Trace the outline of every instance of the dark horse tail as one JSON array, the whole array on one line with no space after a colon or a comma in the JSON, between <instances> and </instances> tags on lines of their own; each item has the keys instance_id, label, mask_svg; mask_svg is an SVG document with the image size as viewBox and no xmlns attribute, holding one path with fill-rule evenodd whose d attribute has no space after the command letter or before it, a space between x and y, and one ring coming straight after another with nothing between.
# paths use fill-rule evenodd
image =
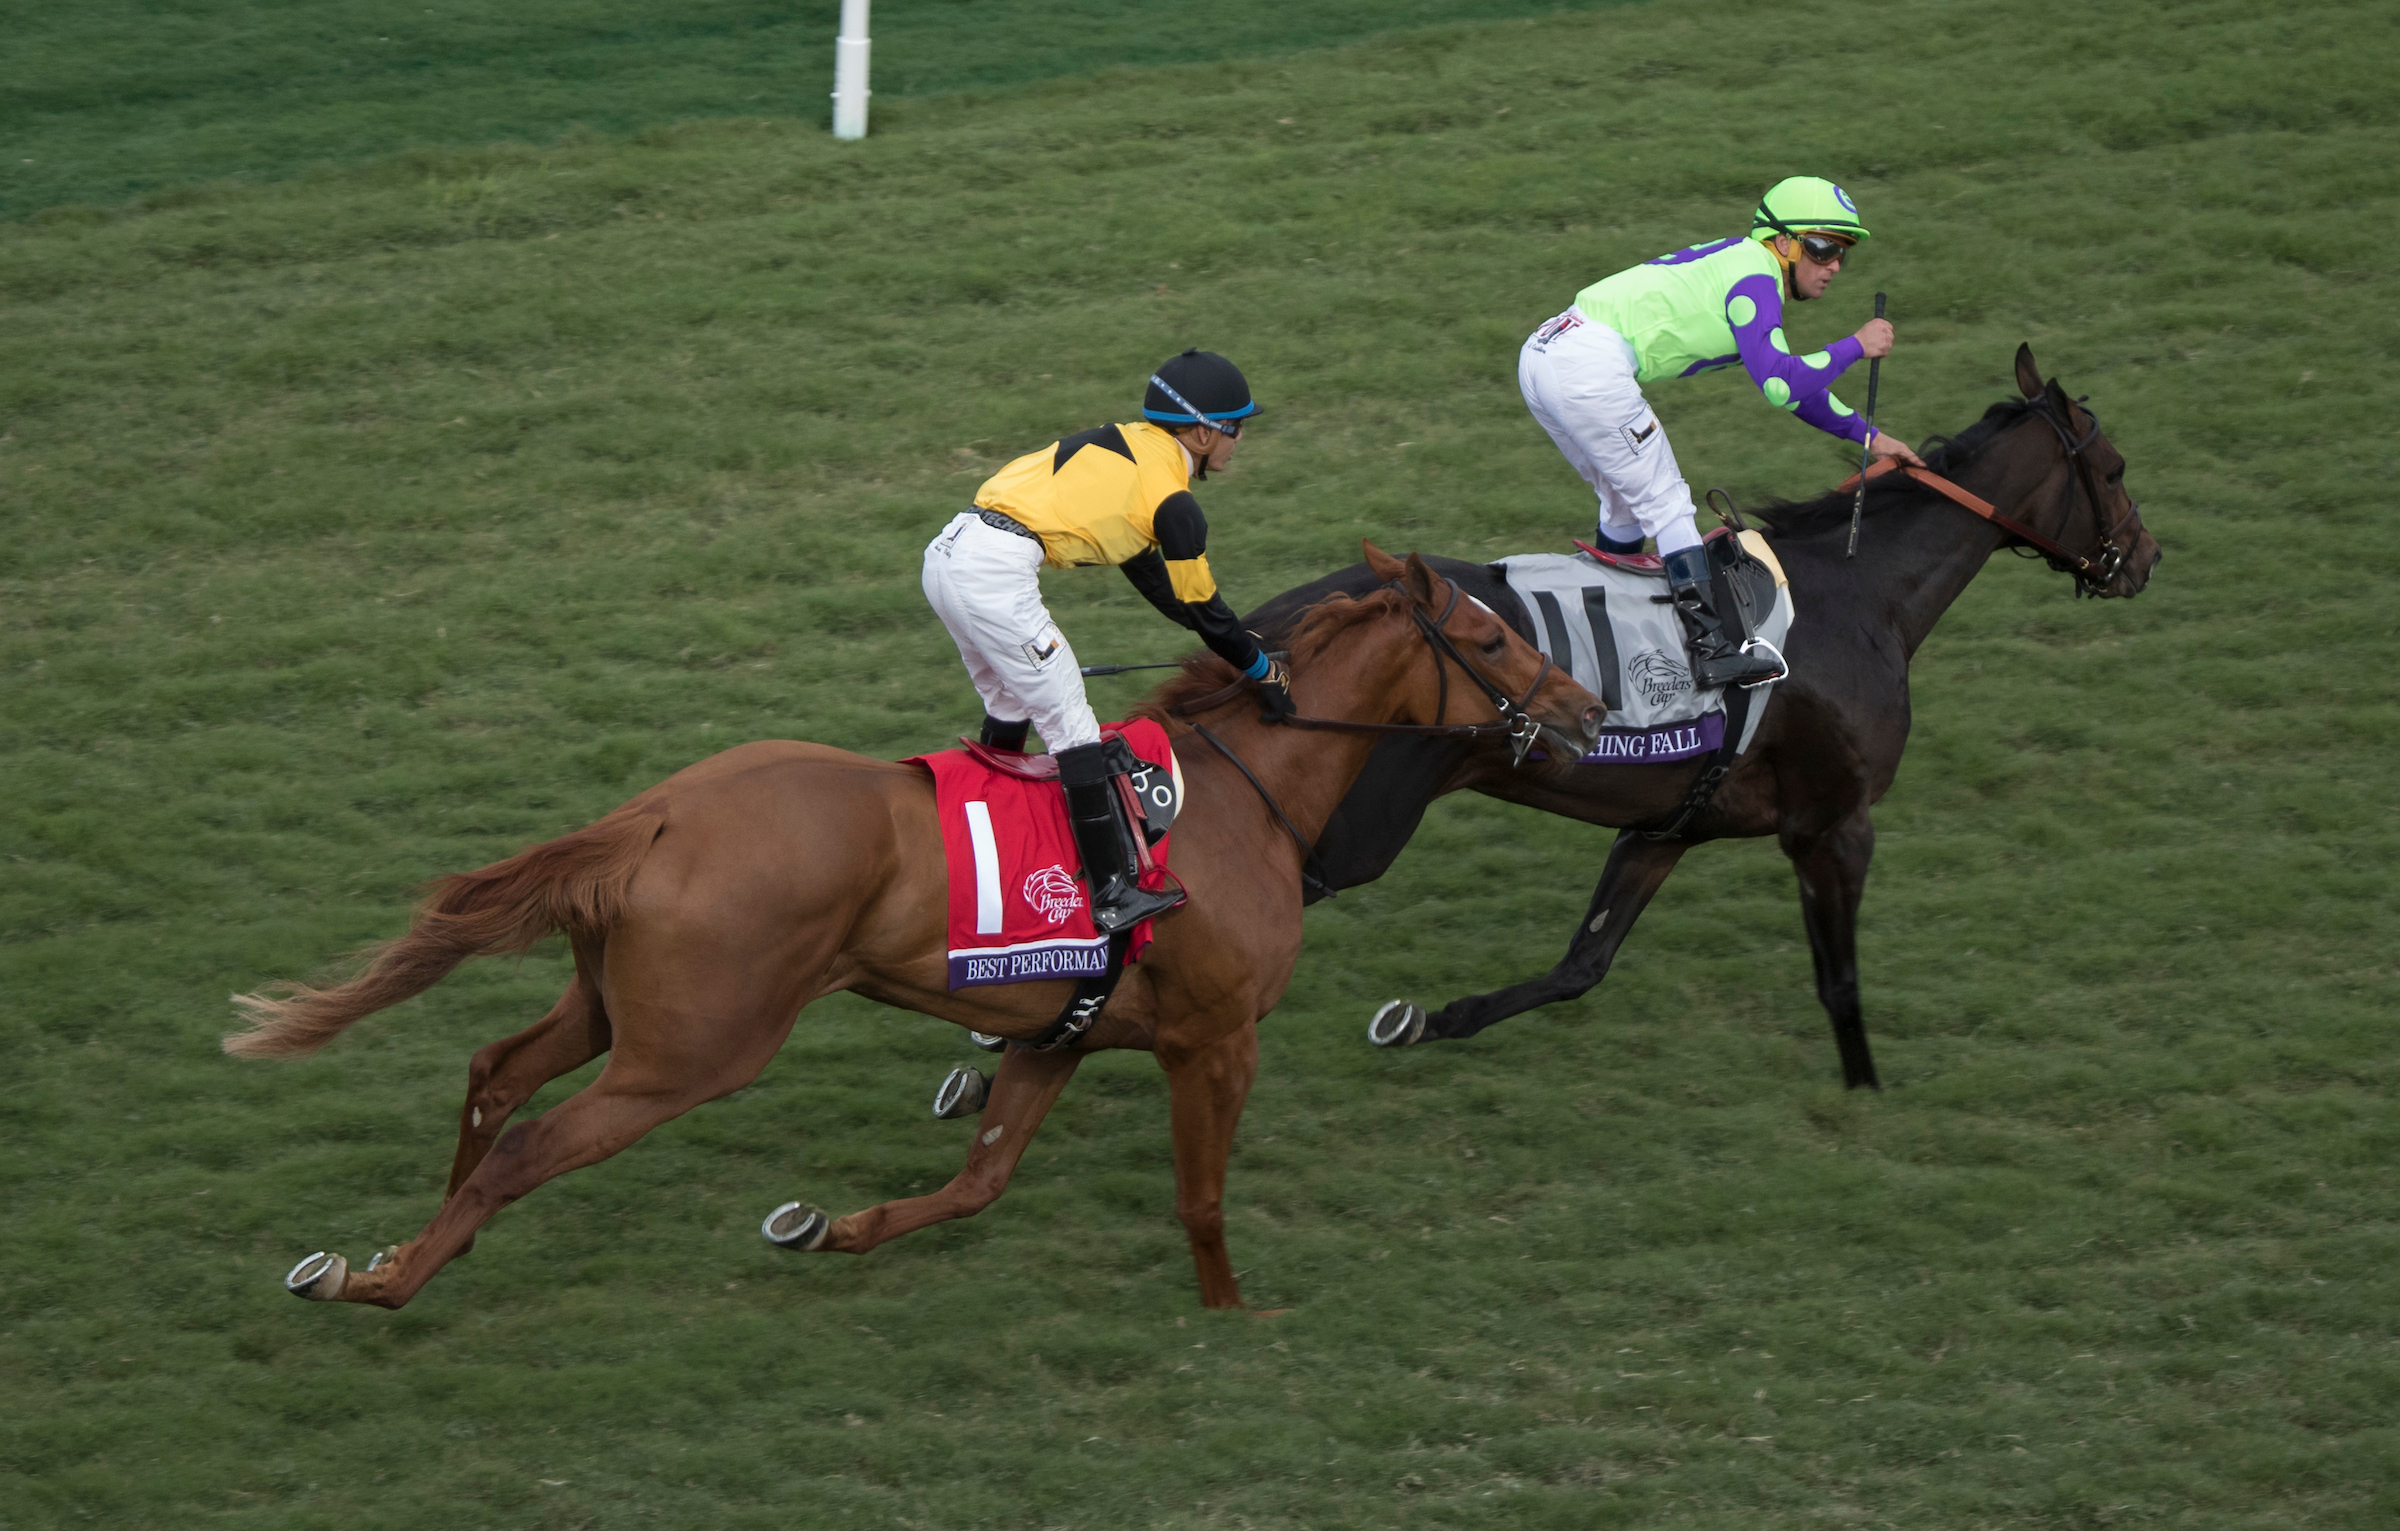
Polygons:
<instances>
[{"instance_id":1,"label":"dark horse tail","mask_svg":"<svg viewBox=\"0 0 2400 1531\"><path fill-rule=\"evenodd\" d=\"M234 995L233 1003L252 1024L222 1041L225 1052L242 1057L306 1056L362 1017L423 992L470 956L520 953L554 930L598 937L620 917L634 873L666 819L662 812L630 805L585 828L483 868L442 878L416 912L407 935L369 951L366 968L335 987L279 986L279 992Z\"/></svg>"}]
</instances>

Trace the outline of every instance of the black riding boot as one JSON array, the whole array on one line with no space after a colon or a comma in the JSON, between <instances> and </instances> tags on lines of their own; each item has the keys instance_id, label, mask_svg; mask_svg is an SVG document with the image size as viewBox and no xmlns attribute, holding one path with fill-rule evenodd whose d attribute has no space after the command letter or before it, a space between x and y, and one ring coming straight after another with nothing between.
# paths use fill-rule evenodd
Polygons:
<instances>
[{"instance_id":1,"label":"black riding boot","mask_svg":"<svg viewBox=\"0 0 2400 1531\"><path fill-rule=\"evenodd\" d=\"M1638 534L1630 540L1618 540L1608 535L1604 525L1596 526L1593 546L1605 552L1620 555L1636 555L1642 551L1643 538Z\"/></svg>"},{"instance_id":2,"label":"black riding boot","mask_svg":"<svg viewBox=\"0 0 2400 1531\"><path fill-rule=\"evenodd\" d=\"M1030 720L1005 721L986 713L983 719L980 732L980 742L986 746L1020 753L1024 751L1030 727Z\"/></svg>"},{"instance_id":3,"label":"black riding boot","mask_svg":"<svg viewBox=\"0 0 2400 1531\"><path fill-rule=\"evenodd\" d=\"M1731 624L1714 608L1713 581L1705 548L1696 546L1663 556L1673 601L1685 627L1695 689L1703 691L1776 679L1784 668L1764 653L1743 653L1739 623Z\"/></svg>"},{"instance_id":4,"label":"black riding boot","mask_svg":"<svg viewBox=\"0 0 2400 1531\"><path fill-rule=\"evenodd\" d=\"M1068 803L1071 827L1086 871L1095 926L1110 935L1180 906L1185 900L1180 890L1150 891L1138 887L1131 848L1132 826L1126 823L1121 797L1115 785L1118 762L1112 762L1107 742L1056 751L1061 783Z\"/></svg>"}]
</instances>

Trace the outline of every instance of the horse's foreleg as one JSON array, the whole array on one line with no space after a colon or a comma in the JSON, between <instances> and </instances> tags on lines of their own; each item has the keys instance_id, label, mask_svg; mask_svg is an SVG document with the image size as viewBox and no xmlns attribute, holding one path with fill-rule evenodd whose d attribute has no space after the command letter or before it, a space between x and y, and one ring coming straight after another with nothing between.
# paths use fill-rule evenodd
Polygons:
<instances>
[{"instance_id":1,"label":"horse's foreleg","mask_svg":"<svg viewBox=\"0 0 2400 1531\"><path fill-rule=\"evenodd\" d=\"M1873 848L1874 834L1868 811L1862 807L1827 831L1814 835L1785 834L1780 841L1797 874L1804 918L1810 940L1819 996L1831 1022L1847 1087L1881 1088L1863 1025L1856 954L1856 920Z\"/></svg>"},{"instance_id":2,"label":"horse's foreleg","mask_svg":"<svg viewBox=\"0 0 2400 1531\"><path fill-rule=\"evenodd\" d=\"M1429 1038L1456 1039L1471 1036L1494 1023L1541 1006L1580 996L1603 980L1617 952L1643 910L1689 847L1682 841L1652 841L1631 830L1619 832L1589 906L1560 962L1544 976L1493 992L1454 1000L1428 1018L1424 1034Z\"/></svg>"},{"instance_id":3,"label":"horse's foreleg","mask_svg":"<svg viewBox=\"0 0 2400 1531\"><path fill-rule=\"evenodd\" d=\"M1255 1021L1222 1038L1191 1051L1160 1044L1156 1053L1169 1076L1178 1215L1186 1230L1197 1271L1202 1303L1211 1309L1243 1306L1224 1240L1223 1199L1231 1141L1256 1072L1259 1057Z\"/></svg>"},{"instance_id":4,"label":"horse's foreleg","mask_svg":"<svg viewBox=\"0 0 2400 1531\"><path fill-rule=\"evenodd\" d=\"M541 1086L587 1063L610 1047L612 1028L579 971L548 1015L527 1029L482 1048L471 1061L466 1099L461 1109L458 1145L445 1196L453 1195L479 1165L511 1117Z\"/></svg>"},{"instance_id":5,"label":"horse's foreleg","mask_svg":"<svg viewBox=\"0 0 2400 1531\"><path fill-rule=\"evenodd\" d=\"M899 1236L941 1221L974 1216L1002 1195L1015 1166L1082 1059L1081 1054L1038 1052L1019 1046L1010 1046L996 1071L965 1167L945 1187L930 1195L887 1202L834 1220L819 1250L859 1254Z\"/></svg>"}]
</instances>

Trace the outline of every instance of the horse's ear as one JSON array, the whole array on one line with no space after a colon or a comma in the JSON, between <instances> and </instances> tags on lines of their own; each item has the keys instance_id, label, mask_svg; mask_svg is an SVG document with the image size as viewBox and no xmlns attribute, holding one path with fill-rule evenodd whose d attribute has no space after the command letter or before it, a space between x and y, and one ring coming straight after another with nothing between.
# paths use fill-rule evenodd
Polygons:
<instances>
[{"instance_id":1,"label":"horse's ear","mask_svg":"<svg viewBox=\"0 0 2400 1531\"><path fill-rule=\"evenodd\" d=\"M2029 401L2042 397L2044 390L2043 381L2028 343L2022 341L2015 357L2014 369L2017 384L2023 397Z\"/></svg>"},{"instance_id":2,"label":"horse's ear","mask_svg":"<svg viewBox=\"0 0 2400 1531\"><path fill-rule=\"evenodd\" d=\"M1441 577L1431 570L1417 553L1408 554L1405 566L1404 584L1411 596L1420 604L1430 608L1436 605L1436 593L1441 587Z\"/></svg>"},{"instance_id":3,"label":"horse's ear","mask_svg":"<svg viewBox=\"0 0 2400 1531\"><path fill-rule=\"evenodd\" d=\"M1362 539L1362 547L1366 562L1378 579L1387 583L1400 581L1405 573L1404 564L1384 552L1370 540Z\"/></svg>"}]
</instances>

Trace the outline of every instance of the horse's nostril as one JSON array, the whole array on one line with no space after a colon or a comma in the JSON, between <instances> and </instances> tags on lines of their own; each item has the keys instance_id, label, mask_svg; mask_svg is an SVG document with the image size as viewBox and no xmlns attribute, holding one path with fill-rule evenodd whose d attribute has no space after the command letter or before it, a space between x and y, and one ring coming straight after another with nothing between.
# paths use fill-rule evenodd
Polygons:
<instances>
[{"instance_id":1,"label":"horse's nostril","mask_svg":"<svg viewBox=\"0 0 2400 1531\"><path fill-rule=\"evenodd\" d=\"M1587 740L1598 740L1605 716L1604 710L1597 706L1587 706L1582 713L1583 732Z\"/></svg>"}]
</instances>

